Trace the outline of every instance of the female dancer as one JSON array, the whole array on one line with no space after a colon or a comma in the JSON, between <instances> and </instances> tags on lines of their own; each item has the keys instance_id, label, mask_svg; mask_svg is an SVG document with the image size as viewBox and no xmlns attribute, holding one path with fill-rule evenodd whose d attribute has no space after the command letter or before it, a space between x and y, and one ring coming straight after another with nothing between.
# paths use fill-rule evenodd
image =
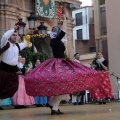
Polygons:
<instances>
[{"instance_id":1,"label":"female dancer","mask_svg":"<svg viewBox=\"0 0 120 120\"><path fill-rule=\"evenodd\" d=\"M51 115L56 115L63 114L58 108L58 106L61 100L64 100L69 99L69 95L66 94L70 93L77 92L84 90L90 90L93 88L98 86L99 84L99 76L98 72L81 64L71 60L66 59L64 54L65 48L63 41L63 37L65 36L65 32L64 32L66 24L66 19L64 15L64 19L63 24L59 24L59 27L53 27L50 35L51 39L50 43L53 53L54 58L49 59L39 65L35 68L29 73L27 75L25 78L26 91L28 95L37 96L54 96L50 100L48 104L48 105L51 109Z\"/></svg>"},{"instance_id":2,"label":"female dancer","mask_svg":"<svg viewBox=\"0 0 120 120\"><path fill-rule=\"evenodd\" d=\"M26 93L25 85L24 80L24 75L26 74L26 70L24 64L26 63L23 63L23 59L24 60L21 56L19 56L18 61L18 66L17 64L18 69L19 77L18 75L19 80L19 84L18 89L12 98L13 105L15 106L15 109L24 108L25 108L29 105L31 105L35 104L34 98L32 96L28 96Z\"/></svg>"},{"instance_id":3,"label":"female dancer","mask_svg":"<svg viewBox=\"0 0 120 120\"><path fill-rule=\"evenodd\" d=\"M92 90L91 93L92 98L97 99L97 100L99 103L100 104L106 104L106 103L105 99L107 98L114 99L114 97L112 93L112 89L109 77L106 71L108 66L108 61L104 58L102 53L100 52L98 52L97 55L97 59L93 62L96 66L95 69L99 72L100 76L100 80L101 84L100 82L100 87Z\"/></svg>"}]
</instances>

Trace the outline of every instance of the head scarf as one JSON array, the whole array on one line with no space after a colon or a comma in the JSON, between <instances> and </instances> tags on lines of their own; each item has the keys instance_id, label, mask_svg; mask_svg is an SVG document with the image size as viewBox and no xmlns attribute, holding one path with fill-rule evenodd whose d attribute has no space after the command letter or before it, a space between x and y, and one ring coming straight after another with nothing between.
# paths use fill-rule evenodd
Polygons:
<instances>
[{"instance_id":1,"label":"head scarf","mask_svg":"<svg viewBox=\"0 0 120 120\"><path fill-rule=\"evenodd\" d=\"M48 31L47 34L49 34L52 39L55 38L56 38L57 34L56 32Z\"/></svg>"},{"instance_id":2,"label":"head scarf","mask_svg":"<svg viewBox=\"0 0 120 120\"><path fill-rule=\"evenodd\" d=\"M102 57L101 59L97 59L96 62L99 66L100 68L101 64L100 66L100 61L104 62L102 61L106 60Z\"/></svg>"},{"instance_id":3,"label":"head scarf","mask_svg":"<svg viewBox=\"0 0 120 120\"><path fill-rule=\"evenodd\" d=\"M48 31L47 33L49 34L52 39L55 38L60 34L61 30L58 26L56 26L52 28L52 31ZM66 40L67 42L67 40L63 38L63 39L60 40L64 43Z\"/></svg>"},{"instance_id":4,"label":"head scarf","mask_svg":"<svg viewBox=\"0 0 120 120\"><path fill-rule=\"evenodd\" d=\"M50 35L51 39L56 38L57 34L56 32L49 31L46 33ZM61 40L63 43L67 41L67 39L63 39L65 38L61 39Z\"/></svg>"},{"instance_id":5,"label":"head scarf","mask_svg":"<svg viewBox=\"0 0 120 120\"><path fill-rule=\"evenodd\" d=\"M56 33L56 37L60 34L61 30L58 26L56 26L52 28L52 32Z\"/></svg>"}]
</instances>

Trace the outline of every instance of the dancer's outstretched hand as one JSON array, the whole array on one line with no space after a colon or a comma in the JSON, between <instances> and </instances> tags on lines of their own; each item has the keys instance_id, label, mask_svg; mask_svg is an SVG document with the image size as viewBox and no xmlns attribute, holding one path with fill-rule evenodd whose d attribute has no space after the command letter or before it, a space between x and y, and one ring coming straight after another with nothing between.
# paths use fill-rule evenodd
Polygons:
<instances>
[{"instance_id":1,"label":"dancer's outstretched hand","mask_svg":"<svg viewBox=\"0 0 120 120\"><path fill-rule=\"evenodd\" d=\"M17 30L21 27L20 26L17 22L14 26L14 29Z\"/></svg>"}]
</instances>

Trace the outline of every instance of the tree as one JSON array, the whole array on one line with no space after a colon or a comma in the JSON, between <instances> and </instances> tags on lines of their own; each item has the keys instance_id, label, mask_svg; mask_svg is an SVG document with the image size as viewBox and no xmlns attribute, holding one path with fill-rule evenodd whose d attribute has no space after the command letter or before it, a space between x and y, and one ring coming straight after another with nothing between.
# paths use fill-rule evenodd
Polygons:
<instances>
[{"instance_id":1,"label":"tree","mask_svg":"<svg viewBox=\"0 0 120 120\"><path fill-rule=\"evenodd\" d=\"M20 54L21 56L26 58L26 65L27 67L30 62L34 65L36 60L38 59L42 62L49 58L47 54L43 53L36 53L32 52L31 48L27 48L23 49L21 52L20 50Z\"/></svg>"}]
</instances>

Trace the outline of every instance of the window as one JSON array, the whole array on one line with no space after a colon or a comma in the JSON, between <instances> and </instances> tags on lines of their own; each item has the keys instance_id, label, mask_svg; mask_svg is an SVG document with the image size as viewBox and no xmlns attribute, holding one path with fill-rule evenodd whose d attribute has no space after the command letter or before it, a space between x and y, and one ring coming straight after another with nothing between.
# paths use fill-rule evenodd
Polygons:
<instances>
[{"instance_id":1,"label":"window","mask_svg":"<svg viewBox=\"0 0 120 120\"><path fill-rule=\"evenodd\" d=\"M104 56L107 60L109 60L108 55L108 44L107 39L106 41L105 39L101 41L102 47L102 52Z\"/></svg>"},{"instance_id":2,"label":"window","mask_svg":"<svg viewBox=\"0 0 120 120\"><path fill-rule=\"evenodd\" d=\"M92 52L96 52L96 47L94 45L93 47L89 47L89 51Z\"/></svg>"},{"instance_id":3,"label":"window","mask_svg":"<svg viewBox=\"0 0 120 120\"><path fill-rule=\"evenodd\" d=\"M81 13L77 13L75 16L76 20L76 26L82 25L83 23L82 12Z\"/></svg>"},{"instance_id":4,"label":"window","mask_svg":"<svg viewBox=\"0 0 120 120\"><path fill-rule=\"evenodd\" d=\"M105 5L105 0L99 0L99 4L101 5Z\"/></svg>"},{"instance_id":5,"label":"window","mask_svg":"<svg viewBox=\"0 0 120 120\"><path fill-rule=\"evenodd\" d=\"M106 35L107 33L106 20L106 12L105 7L101 7L100 9L101 21L101 35Z\"/></svg>"},{"instance_id":6,"label":"window","mask_svg":"<svg viewBox=\"0 0 120 120\"><path fill-rule=\"evenodd\" d=\"M83 40L81 39L83 39L82 30L83 29L79 29L78 31L77 29L77 39Z\"/></svg>"}]
</instances>

